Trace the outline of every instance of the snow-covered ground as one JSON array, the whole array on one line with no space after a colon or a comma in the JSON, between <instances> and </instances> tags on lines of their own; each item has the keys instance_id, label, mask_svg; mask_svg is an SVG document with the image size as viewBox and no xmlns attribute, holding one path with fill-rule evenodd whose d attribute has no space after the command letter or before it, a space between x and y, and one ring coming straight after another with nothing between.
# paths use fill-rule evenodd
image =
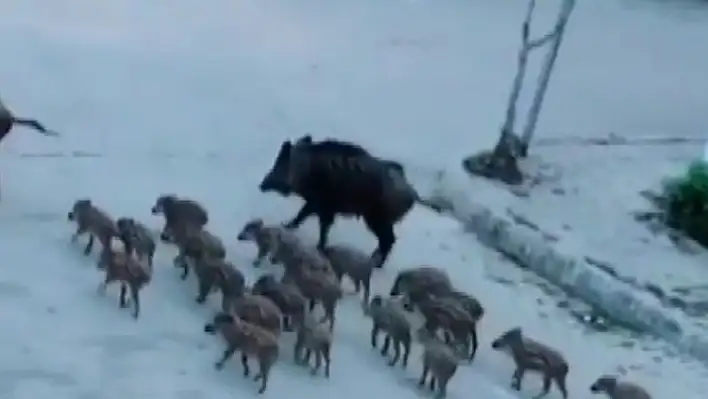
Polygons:
<instances>
[{"instance_id":1,"label":"snow-covered ground","mask_svg":"<svg viewBox=\"0 0 708 399\"><path fill-rule=\"evenodd\" d=\"M237 363L218 373L212 368L222 346L201 331L215 304L200 308L193 303L194 282L182 283L169 263L172 251L160 249L154 282L146 289L142 317L137 323L116 308L115 288L106 299L95 294L101 276L69 241L72 229L65 216L75 198L89 196L116 216L131 215L158 227L148 211L158 193L175 192L202 200L213 216L213 229L228 242L229 257L246 271L253 249L235 242L239 227L250 217L262 216L275 221L291 216L297 204L256 192L256 185L272 161L281 139L307 132L355 139L376 151L411 161L411 177L490 144L500 120L513 63L523 2L393 1L287 3L279 0L215 1L205 5L179 0L111 2L24 0L3 5L0 77L3 100L19 114L34 115L65 135L57 141L19 130L3 143L0 249L4 266L0 274L4 346L0 350L0 396L19 399L51 395L56 398L222 398L255 394L255 387L241 378ZM450 387L449 397L514 398L507 386L512 364L489 348L490 339L515 324L562 350L572 365L569 383L572 397L588 396L587 387L599 373L621 371L650 388L657 397L700 398L707 374L703 366L669 354L663 344L615 333L595 334L576 322L536 285L523 282L522 273L465 235L457 222L417 209L398 228L400 238L388 268L375 276L377 291L387 290L396 269L427 263L446 268L460 287L478 296L488 310L481 327L482 349L475 364L461 367ZM708 91L683 81L687 74L706 70L708 60L698 57L700 41L689 40L707 32L694 14L659 17L647 10L624 11L611 4L583 5L578 10L541 129L590 133L639 124L705 129L696 110ZM290 363L288 336L267 397L406 397L414 393L412 385L420 369L415 355L409 371L389 370L367 344L367 323L353 298L346 298L340 310L331 380L314 379ZM358 222L338 222L332 240L351 241L369 250L375 243ZM643 70L606 84L629 63ZM538 380L529 376L524 398L539 388ZM644 40L659 24L665 36L653 41ZM662 74L662 80L648 79L648 73ZM312 222L303 229L313 239ZM650 64L645 58L666 52Z\"/></svg>"}]
</instances>

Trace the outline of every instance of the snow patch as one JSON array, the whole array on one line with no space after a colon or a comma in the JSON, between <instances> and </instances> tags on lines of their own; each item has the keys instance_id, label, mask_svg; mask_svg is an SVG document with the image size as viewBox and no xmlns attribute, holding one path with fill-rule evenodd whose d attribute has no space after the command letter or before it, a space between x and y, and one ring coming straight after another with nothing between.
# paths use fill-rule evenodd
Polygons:
<instances>
[{"instance_id":1,"label":"snow patch","mask_svg":"<svg viewBox=\"0 0 708 399\"><path fill-rule=\"evenodd\" d=\"M708 364L708 338L690 326L685 315L661 305L655 298L613 278L605 272L590 264L570 248L564 248L562 243L549 241L540 233L522 225L516 224L509 218L472 199L476 196L469 177L460 169L451 168L443 173L435 172L435 178L425 178L420 194L431 202L447 210L481 241L513 259L571 294L604 311L611 317L632 328L650 333L674 345L684 352Z\"/></svg>"}]
</instances>

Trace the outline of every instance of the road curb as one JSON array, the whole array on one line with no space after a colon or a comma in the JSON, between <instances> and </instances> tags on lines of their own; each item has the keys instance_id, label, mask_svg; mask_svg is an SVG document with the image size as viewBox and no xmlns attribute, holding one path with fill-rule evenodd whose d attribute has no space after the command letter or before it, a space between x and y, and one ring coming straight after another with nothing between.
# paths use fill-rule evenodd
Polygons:
<instances>
[{"instance_id":1,"label":"road curb","mask_svg":"<svg viewBox=\"0 0 708 399\"><path fill-rule=\"evenodd\" d=\"M485 205L472 200L475 196L472 187L465 189L466 185L472 186L469 176L464 183L451 177L452 173L439 173L427 189L426 202L448 212L463 224L466 230L475 234L480 241L500 252L574 296L605 312L612 318L634 329L647 332L671 344L681 351L708 364L708 338L704 334L687 332L690 327L685 315L665 307L654 298L615 278L585 260L583 256L564 251L560 245L547 239L542 233L522 224L517 224L508 216Z\"/></svg>"}]
</instances>

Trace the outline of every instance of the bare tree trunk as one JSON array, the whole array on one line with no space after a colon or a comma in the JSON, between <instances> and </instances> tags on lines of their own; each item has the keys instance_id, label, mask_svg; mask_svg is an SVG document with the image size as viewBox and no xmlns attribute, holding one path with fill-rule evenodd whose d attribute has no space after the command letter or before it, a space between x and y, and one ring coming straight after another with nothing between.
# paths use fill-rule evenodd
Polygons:
<instances>
[{"instance_id":1,"label":"bare tree trunk","mask_svg":"<svg viewBox=\"0 0 708 399\"><path fill-rule=\"evenodd\" d=\"M529 0L526 18L522 26L522 41L518 56L517 72L514 79L507 107L505 119L498 142L493 150L470 156L463 161L463 166L469 173L491 179L499 180L507 184L515 185L523 183L524 177L519 164L519 159L526 157L544 97L563 36L565 26L577 0L565 0L559 13L557 22L553 30L538 39L529 39L530 27L536 0ZM552 47L547 55L531 108L527 117L527 122L521 139L514 131L516 112L516 107L524 81L528 59L530 52L547 44L552 42Z\"/></svg>"}]
</instances>

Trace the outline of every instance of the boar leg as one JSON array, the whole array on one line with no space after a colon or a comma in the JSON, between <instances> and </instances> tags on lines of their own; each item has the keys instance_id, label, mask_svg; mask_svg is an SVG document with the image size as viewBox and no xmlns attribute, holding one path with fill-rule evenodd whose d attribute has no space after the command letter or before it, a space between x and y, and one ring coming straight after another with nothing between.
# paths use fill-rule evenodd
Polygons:
<instances>
[{"instance_id":1,"label":"boar leg","mask_svg":"<svg viewBox=\"0 0 708 399\"><path fill-rule=\"evenodd\" d=\"M446 397L447 390L447 386L449 379L442 380L442 379L438 381L438 393L436 394L436 398L441 399Z\"/></svg>"},{"instance_id":2,"label":"boar leg","mask_svg":"<svg viewBox=\"0 0 708 399\"><path fill-rule=\"evenodd\" d=\"M535 399L539 399L545 396L549 393L552 379L551 380L551 376L550 372L546 372L543 376L543 384L541 392L537 395L532 398Z\"/></svg>"},{"instance_id":3,"label":"boar leg","mask_svg":"<svg viewBox=\"0 0 708 399\"><path fill-rule=\"evenodd\" d=\"M250 369L248 363L248 356L244 353L242 353L241 358L241 362L244 372L243 370L243 375L244 377L248 377L250 373Z\"/></svg>"},{"instance_id":4,"label":"boar leg","mask_svg":"<svg viewBox=\"0 0 708 399\"><path fill-rule=\"evenodd\" d=\"M472 362L475 356L478 349L478 337L476 329L476 327L473 327L470 333L471 337L471 351L469 356L468 359L469 362Z\"/></svg>"},{"instance_id":5,"label":"boar leg","mask_svg":"<svg viewBox=\"0 0 708 399\"><path fill-rule=\"evenodd\" d=\"M556 384L562 395L564 399L567 399L568 395L566 384L566 378L567 372L559 374L558 374L554 377Z\"/></svg>"},{"instance_id":6,"label":"boar leg","mask_svg":"<svg viewBox=\"0 0 708 399\"><path fill-rule=\"evenodd\" d=\"M389 366L393 366L399 361L400 357L400 342L398 339L394 339L394 355L393 359L389 362Z\"/></svg>"},{"instance_id":7,"label":"boar leg","mask_svg":"<svg viewBox=\"0 0 708 399\"><path fill-rule=\"evenodd\" d=\"M402 363L402 367L405 368L407 367L409 357L411 348L411 343L410 336L407 336L405 340L403 341L404 349L403 359Z\"/></svg>"},{"instance_id":8,"label":"boar leg","mask_svg":"<svg viewBox=\"0 0 708 399\"><path fill-rule=\"evenodd\" d=\"M93 235L92 233L89 237L89 240L83 252L83 254L87 256L88 255L91 253L94 243L95 240Z\"/></svg>"},{"instance_id":9,"label":"boar leg","mask_svg":"<svg viewBox=\"0 0 708 399\"><path fill-rule=\"evenodd\" d=\"M283 325L283 330L288 332L291 331L292 331L291 320L291 316L289 315L284 314L282 319Z\"/></svg>"},{"instance_id":10,"label":"boar leg","mask_svg":"<svg viewBox=\"0 0 708 399\"><path fill-rule=\"evenodd\" d=\"M185 281L189 273L189 269L184 251L180 250L177 256L174 258L173 263L176 268L180 268L182 269L182 273L180 276L180 278Z\"/></svg>"},{"instance_id":11,"label":"boar leg","mask_svg":"<svg viewBox=\"0 0 708 399\"><path fill-rule=\"evenodd\" d=\"M526 370L522 367L518 367L518 365L512 376L511 385L512 388L518 391L522 390L521 389L521 384L525 371Z\"/></svg>"},{"instance_id":12,"label":"boar leg","mask_svg":"<svg viewBox=\"0 0 708 399\"><path fill-rule=\"evenodd\" d=\"M429 369L429 364L426 363L428 362L424 362L422 371L421 376L418 382L418 386L420 387L424 387L425 386L425 382L430 370Z\"/></svg>"},{"instance_id":13,"label":"boar leg","mask_svg":"<svg viewBox=\"0 0 708 399\"><path fill-rule=\"evenodd\" d=\"M232 345L230 343L224 352L220 360L216 363L215 362L215 367L218 371L219 370L223 369L225 362L233 356L237 348Z\"/></svg>"},{"instance_id":14,"label":"boar leg","mask_svg":"<svg viewBox=\"0 0 708 399\"><path fill-rule=\"evenodd\" d=\"M372 348L376 348L377 346L377 341L378 335L380 328L377 323L374 323L374 324L371 331L371 344Z\"/></svg>"},{"instance_id":15,"label":"boar leg","mask_svg":"<svg viewBox=\"0 0 708 399\"><path fill-rule=\"evenodd\" d=\"M330 377L330 366L331 362L330 351L330 347L329 345L325 345L322 349L322 355L324 359L325 363L325 377L328 378Z\"/></svg>"},{"instance_id":16,"label":"boar leg","mask_svg":"<svg viewBox=\"0 0 708 399\"><path fill-rule=\"evenodd\" d=\"M285 229L295 229L299 227L307 218L315 214L316 210L313 204L309 202L306 202L292 220L284 224Z\"/></svg>"},{"instance_id":17,"label":"boar leg","mask_svg":"<svg viewBox=\"0 0 708 399\"><path fill-rule=\"evenodd\" d=\"M206 276L205 276L198 279L198 294L195 300L197 304L203 304L206 300L209 293L213 285L213 281Z\"/></svg>"},{"instance_id":18,"label":"boar leg","mask_svg":"<svg viewBox=\"0 0 708 399\"><path fill-rule=\"evenodd\" d=\"M387 356L389 350L391 338L390 334L387 333L385 336L384 341L384 343L380 352L382 356Z\"/></svg>"},{"instance_id":19,"label":"boar leg","mask_svg":"<svg viewBox=\"0 0 708 399\"><path fill-rule=\"evenodd\" d=\"M436 381L437 383L436 378L434 374L433 373L430 377L428 387L430 391L435 391Z\"/></svg>"},{"instance_id":20,"label":"boar leg","mask_svg":"<svg viewBox=\"0 0 708 399\"><path fill-rule=\"evenodd\" d=\"M302 364L303 362L301 358L301 354L304 343L304 338L303 333L299 331L297 334L296 342L295 342L293 354L294 362L296 364Z\"/></svg>"},{"instance_id":21,"label":"boar leg","mask_svg":"<svg viewBox=\"0 0 708 399\"><path fill-rule=\"evenodd\" d=\"M365 217L364 220L368 228L377 238L378 242L378 246L371 256L371 260L375 268L382 268L388 257L395 243L396 239L394 229L391 223L384 221L379 217Z\"/></svg>"},{"instance_id":22,"label":"boar leg","mask_svg":"<svg viewBox=\"0 0 708 399\"><path fill-rule=\"evenodd\" d=\"M140 311L140 310L139 287L135 284L130 283L129 286L134 307L133 315L134 319L138 319Z\"/></svg>"},{"instance_id":23,"label":"boar leg","mask_svg":"<svg viewBox=\"0 0 708 399\"><path fill-rule=\"evenodd\" d=\"M364 291L363 295L363 299L365 303L369 303L370 291L370 277L368 278L363 280L362 282Z\"/></svg>"},{"instance_id":24,"label":"boar leg","mask_svg":"<svg viewBox=\"0 0 708 399\"><path fill-rule=\"evenodd\" d=\"M259 378L261 381L261 387L260 387L258 392L259 394L263 394L267 388L269 373L271 365L266 361L261 361L259 366L260 368Z\"/></svg>"},{"instance_id":25,"label":"boar leg","mask_svg":"<svg viewBox=\"0 0 708 399\"><path fill-rule=\"evenodd\" d=\"M120 288L119 301L119 308L123 308L127 307L126 294L127 296L127 287L125 283L122 283Z\"/></svg>"},{"instance_id":26,"label":"boar leg","mask_svg":"<svg viewBox=\"0 0 708 399\"><path fill-rule=\"evenodd\" d=\"M322 355L320 350L316 350L314 351L315 359L315 364L311 370L311 375L313 375L313 376L317 374L321 367L322 361Z\"/></svg>"},{"instance_id":27,"label":"boar leg","mask_svg":"<svg viewBox=\"0 0 708 399\"><path fill-rule=\"evenodd\" d=\"M318 250L323 250L326 248L328 240L328 236L335 219L335 214L331 212L318 212L319 224L319 238L317 246Z\"/></svg>"}]
</instances>

